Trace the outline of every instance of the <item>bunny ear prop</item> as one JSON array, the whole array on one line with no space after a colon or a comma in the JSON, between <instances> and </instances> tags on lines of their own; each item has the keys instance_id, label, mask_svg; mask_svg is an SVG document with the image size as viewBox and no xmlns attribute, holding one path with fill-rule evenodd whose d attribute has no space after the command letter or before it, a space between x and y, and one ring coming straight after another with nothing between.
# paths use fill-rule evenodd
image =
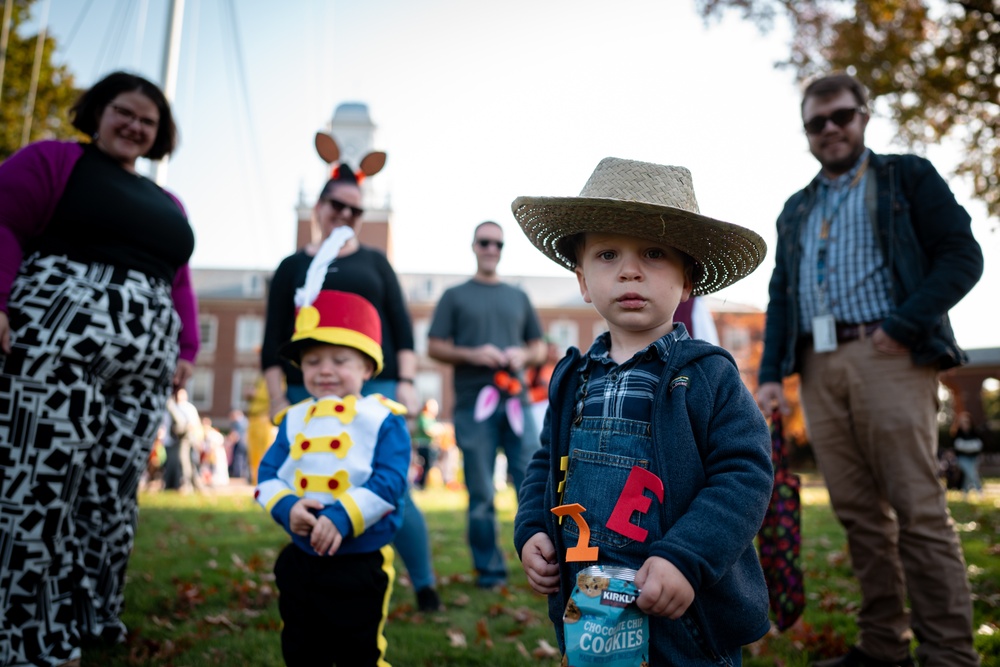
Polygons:
<instances>
[{"instance_id":1,"label":"bunny ear prop","mask_svg":"<svg viewBox=\"0 0 1000 667\"><path fill-rule=\"evenodd\" d=\"M486 385L480 391L477 397L474 410L474 418L476 422L480 422L484 421L494 414L500 402L500 392L494 385Z\"/></svg>"},{"instance_id":2,"label":"bunny ear prop","mask_svg":"<svg viewBox=\"0 0 1000 667\"><path fill-rule=\"evenodd\" d=\"M523 404L521 398L516 396L506 399L505 404L505 410L511 430L519 437L523 436L524 428L524 419Z\"/></svg>"},{"instance_id":3,"label":"bunny ear prop","mask_svg":"<svg viewBox=\"0 0 1000 667\"><path fill-rule=\"evenodd\" d=\"M314 142L317 152L321 158L328 164L332 164L338 161L340 157L340 150L336 141L331 135L317 131Z\"/></svg>"},{"instance_id":4,"label":"bunny ear prop","mask_svg":"<svg viewBox=\"0 0 1000 667\"><path fill-rule=\"evenodd\" d=\"M378 151L369 153L361 160L359 172L367 176L372 176L380 172L384 167L386 160L386 152Z\"/></svg>"}]
</instances>

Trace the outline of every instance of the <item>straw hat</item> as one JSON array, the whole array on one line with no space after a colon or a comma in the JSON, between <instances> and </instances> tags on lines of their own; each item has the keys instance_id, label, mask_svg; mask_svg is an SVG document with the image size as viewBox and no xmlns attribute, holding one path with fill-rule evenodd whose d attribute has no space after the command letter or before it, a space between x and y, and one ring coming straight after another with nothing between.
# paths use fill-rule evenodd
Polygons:
<instances>
[{"instance_id":1,"label":"straw hat","mask_svg":"<svg viewBox=\"0 0 1000 667\"><path fill-rule=\"evenodd\" d=\"M572 237L583 232L617 233L666 244L691 256L696 261L693 295L715 292L747 276L759 266L766 254L766 244L758 234L746 228L700 215L690 171L683 167L662 165L608 157L599 163L578 197L519 197L512 202L513 214L529 240L550 259L571 270L577 267Z\"/></svg>"},{"instance_id":2,"label":"straw hat","mask_svg":"<svg viewBox=\"0 0 1000 667\"><path fill-rule=\"evenodd\" d=\"M354 294L332 290L321 290L312 304L299 308L296 316L295 331L291 339L280 347L279 354L297 365L304 349L317 343L337 345L354 348L372 358L376 366L375 375L381 372L383 365L383 355L381 345L381 322L376 308L367 299Z\"/></svg>"}]
</instances>

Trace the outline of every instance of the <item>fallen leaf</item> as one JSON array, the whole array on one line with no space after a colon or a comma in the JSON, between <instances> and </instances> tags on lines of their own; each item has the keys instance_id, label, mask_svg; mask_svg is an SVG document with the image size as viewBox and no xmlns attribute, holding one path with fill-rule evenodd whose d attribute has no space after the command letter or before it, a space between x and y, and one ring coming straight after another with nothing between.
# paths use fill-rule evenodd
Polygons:
<instances>
[{"instance_id":1,"label":"fallen leaf","mask_svg":"<svg viewBox=\"0 0 1000 667\"><path fill-rule=\"evenodd\" d=\"M214 625L222 625L227 627L232 630L237 631L240 629L224 615L220 614L215 616L207 616L204 618L205 622Z\"/></svg>"},{"instance_id":2,"label":"fallen leaf","mask_svg":"<svg viewBox=\"0 0 1000 667\"><path fill-rule=\"evenodd\" d=\"M480 618L477 622L476 631L477 629L477 638L476 642L477 644L481 642L491 649L493 646L493 642L489 630L487 622L485 618Z\"/></svg>"},{"instance_id":3,"label":"fallen leaf","mask_svg":"<svg viewBox=\"0 0 1000 667\"><path fill-rule=\"evenodd\" d=\"M505 613L513 618L519 624L527 626L533 626L537 624L539 620L539 616L533 609L523 606L513 609L505 608Z\"/></svg>"},{"instance_id":4,"label":"fallen leaf","mask_svg":"<svg viewBox=\"0 0 1000 667\"><path fill-rule=\"evenodd\" d=\"M454 628L450 628L446 630L446 636L448 637L450 646L457 648L467 648L467 643L465 635L460 629Z\"/></svg>"},{"instance_id":5,"label":"fallen leaf","mask_svg":"<svg viewBox=\"0 0 1000 667\"><path fill-rule=\"evenodd\" d=\"M558 658L560 654L559 650L555 647L551 646L546 640L540 639L536 648L532 652L533 657L537 659L546 658Z\"/></svg>"}]
</instances>

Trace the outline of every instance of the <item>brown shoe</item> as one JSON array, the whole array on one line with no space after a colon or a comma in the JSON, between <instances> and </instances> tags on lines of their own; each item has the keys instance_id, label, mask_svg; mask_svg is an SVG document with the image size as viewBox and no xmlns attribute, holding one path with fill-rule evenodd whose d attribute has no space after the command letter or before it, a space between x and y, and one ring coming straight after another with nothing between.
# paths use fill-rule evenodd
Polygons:
<instances>
[{"instance_id":1,"label":"brown shoe","mask_svg":"<svg viewBox=\"0 0 1000 667\"><path fill-rule=\"evenodd\" d=\"M914 662L909 656L900 661L885 661L876 659L866 654L856 647L852 647L848 654L835 658L814 662L812 667L914 667Z\"/></svg>"}]
</instances>

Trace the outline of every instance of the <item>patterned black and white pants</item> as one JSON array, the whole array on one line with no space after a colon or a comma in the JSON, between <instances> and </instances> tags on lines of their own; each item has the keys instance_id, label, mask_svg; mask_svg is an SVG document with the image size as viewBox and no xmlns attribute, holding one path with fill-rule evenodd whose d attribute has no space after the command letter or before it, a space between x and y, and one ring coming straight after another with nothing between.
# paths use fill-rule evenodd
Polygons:
<instances>
[{"instance_id":1,"label":"patterned black and white pants","mask_svg":"<svg viewBox=\"0 0 1000 667\"><path fill-rule=\"evenodd\" d=\"M123 607L125 575L137 522L136 491L162 414L177 360L179 321L172 304L170 286L141 274L104 265L75 263L63 257L35 255L24 260L13 286L9 307L13 349L7 356L0 352L0 665L57 665L80 656L81 640L117 638L125 629L118 617Z\"/></svg>"}]
</instances>

